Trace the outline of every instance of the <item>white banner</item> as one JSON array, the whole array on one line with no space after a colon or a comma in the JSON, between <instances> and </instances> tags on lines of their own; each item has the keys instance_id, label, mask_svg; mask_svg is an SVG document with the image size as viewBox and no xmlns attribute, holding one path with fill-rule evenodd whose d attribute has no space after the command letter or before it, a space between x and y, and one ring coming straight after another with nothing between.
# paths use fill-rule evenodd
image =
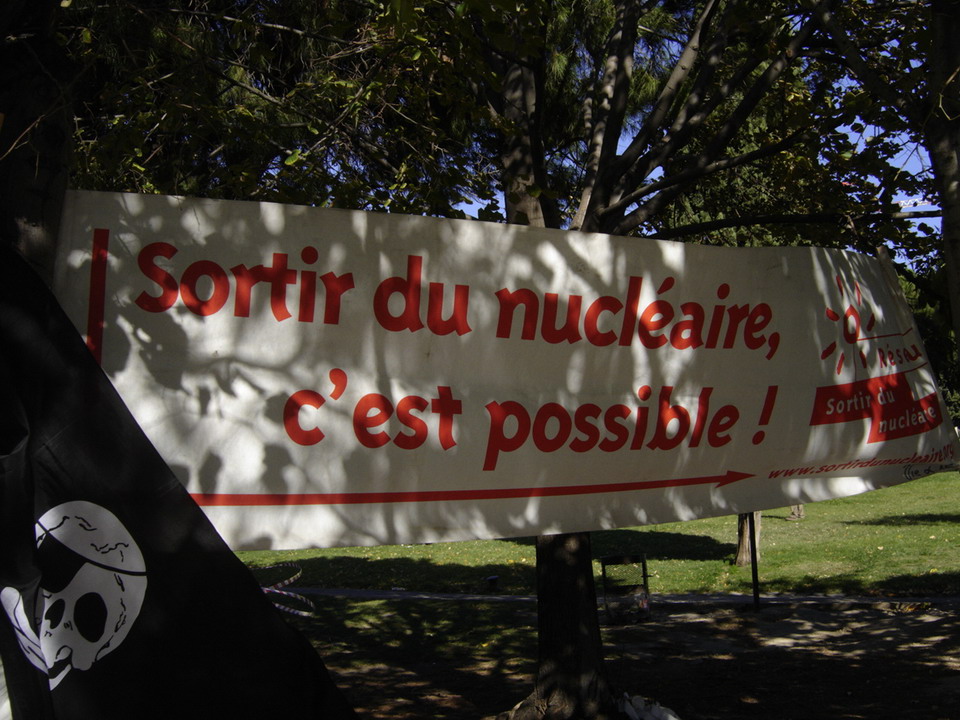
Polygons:
<instances>
[{"instance_id":1,"label":"white banner","mask_svg":"<svg viewBox=\"0 0 960 720\"><path fill-rule=\"evenodd\" d=\"M404 543L593 530L730 514L849 495L956 467L957 443L914 323L893 278L879 261L855 253L809 248L725 248L482 223L280 205L74 191L68 197L56 291L138 421L232 547L237 549Z\"/></svg>"}]
</instances>

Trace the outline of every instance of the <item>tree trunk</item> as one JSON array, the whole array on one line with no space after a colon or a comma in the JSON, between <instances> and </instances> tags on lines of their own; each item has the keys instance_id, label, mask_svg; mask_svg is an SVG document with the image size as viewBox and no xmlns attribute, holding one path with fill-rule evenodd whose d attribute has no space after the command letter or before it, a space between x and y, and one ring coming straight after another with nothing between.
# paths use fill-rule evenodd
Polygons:
<instances>
[{"instance_id":1,"label":"tree trunk","mask_svg":"<svg viewBox=\"0 0 960 720\"><path fill-rule=\"evenodd\" d=\"M738 542L735 565L742 567L752 565L751 550L751 546L752 540L750 536L750 513L738 514ZM756 530L756 555L759 563L760 554L761 512L753 512Z\"/></svg>"},{"instance_id":2,"label":"tree trunk","mask_svg":"<svg viewBox=\"0 0 960 720\"><path fill-rule=\"evenodd\" d=\"M931 4L931 44L928 54L930 69L927 78L926 98L930 112L923 125L924 144L929 154L936 182L942 213L941 228L944 260L947 277L953 328L957 342L960 342L960 79L957 75L957 69L960 64L960 47L955 40L960 29L960 4L954 0L938 0Z\"/></svg>"},{"instance_id":3,"label":"tree trunk","mask_svg":"<svg viewBox=\"0 0 960 720\"><path fill-rule=\"evenodd\" d=\"M502 105L504 118L512 125L514 131L505 135L501 161L503 169L506 218L508 223L544 227L559 228L561 220L555 202L546 197L542 192L547 183L544 165L542 144L540 140L538 103L542 102L542 76L533 67L517 64L509 64L503 71Z\"/></svg>"},{"instance_id":4,"label":"tree trunk","mask_svg":"<svg viewBox=\"0 0 960 720\"><path fill-rule=\"evenodd\" d=\"M537 540L538 651L538 670L534 692L509 712L501 715L499 720L574 720L615 717L618 713L605 675L591 553L590 537L588 533L539 536Z\"/></svg>"}]
</instances>

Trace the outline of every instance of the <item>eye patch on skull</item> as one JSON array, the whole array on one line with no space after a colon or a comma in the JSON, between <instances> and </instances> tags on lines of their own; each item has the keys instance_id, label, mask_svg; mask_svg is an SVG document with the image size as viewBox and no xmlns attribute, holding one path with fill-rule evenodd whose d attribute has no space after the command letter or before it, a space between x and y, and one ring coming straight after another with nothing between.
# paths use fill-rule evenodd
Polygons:
<instances>
[{"instance_id":1,"label":"eye patch on skull","mask_svg":"<svg viewBox=\"0 0 960 720\"><path fill-rule=\"evenodd\" d=\"M114 562L103 563L82 555L76 550L64 544L57 536L54 529L47 530L41 535L37 550L37 559L42 575L40 585L44 590L55 593L61 592L72 580L80 568L88 563L101 568L128 575L140 575L144 573L129 569L123 568ZM114 550L125 547L127 543L116 543L110 547ZM123 557L122 551L118 556L122 561Z\"/></svg>"},{"instance_id":2,"label":"eye patch on skull","mask_svg":"<svg viewBox=\"0 0 960 720\"><path fill-rule=\"evenodd\" d=\"M81 567L89 561L61 543L51 533L47 533L37 548L38 563L42 573L40 585L44 590L53 593L59 593L70 583Z\"/></svg>"}]
</instances>

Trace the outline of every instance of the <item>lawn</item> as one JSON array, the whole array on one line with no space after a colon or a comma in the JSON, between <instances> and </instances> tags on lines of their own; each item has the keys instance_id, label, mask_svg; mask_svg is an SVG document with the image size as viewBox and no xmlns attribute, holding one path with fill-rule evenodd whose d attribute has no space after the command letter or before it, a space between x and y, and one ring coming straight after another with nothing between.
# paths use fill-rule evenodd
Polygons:
<instances>
[{"instance_id":1,"label":"lawn","mask_svg":"<svg viewBox=\"0 0 960 720\"><path fill-rule=\"evenodd\" d=\"M861 495L808 505L803 521L787 522L788 508L763 512L759 572L762 593L838 593L852 595L960 595L960 473L946 473ZM532 537L490 541L272 552L244 552L238 554L267 583L273 574L258 568L284 562L296 562L303 570L300 586L389 590L399 588L427 592L477 593L490 590L490 577L496 576L496 593L527 595L534 593L535 552ZM736 517L722 517L679 523L597 532L592 535L594 556L644 553L648 559L651 594L750 593L752 570L731 565L736 548ZM639 567L609 568L608 582L639 583ZM599 583L600 563L594 563Z\"/></svg>"}]
</instances>

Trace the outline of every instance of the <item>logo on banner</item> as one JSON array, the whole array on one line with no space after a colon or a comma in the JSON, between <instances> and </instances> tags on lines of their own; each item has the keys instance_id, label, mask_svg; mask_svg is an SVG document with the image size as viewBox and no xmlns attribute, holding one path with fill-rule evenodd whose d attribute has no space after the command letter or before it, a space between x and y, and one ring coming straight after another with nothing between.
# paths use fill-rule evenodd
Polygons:
<instances>
[{"instance_id":1,"label":"logo on banner","mask_svg":"<svg viewBox=\"0 0 960 720\"><path fill-rule=\"evenodd\" d=\"M841 374L848 358L855 358L852 362L855 376L860 369L870 371L870 358L875 356L878 370L885 374L836 385L817 387L810 426L870 420L867 443L873 443L921 434L938 426L942 421L936 390L917 398L911 383L911 374L928 364L918 346L907 339L915 330L911 327L899 332L871 335L876 326L876 314L865 299L858 283L854 283L853 293L847 290L839 274L836 280L841 302L848 303L842 313L830 306L824 310L828 319L839 324L840 340L832 342L822 350L821 359L832 363L834 353L838 355L834 372ZM870 349L870 342L876 342L875 350Z\"/></svg>"},{"instance_id":2,"label":"logo on banner","mask_svg":"<svg viewBox=\"0 0 960 720\"><path fill-rule=\"evenodd\" d=\"M869 317L864 327L862 320L865 313L863 296L859 283L854 283L853 297L845 310L841 313L828 306L825 310L826 317L832 321L840 324L840 333L842 340L846 345L846 349L839 347L838 341L831 342L821 353L821 359L825 360L829 358L837 351L838 355L835 374L840 375L844 367L848 354L856 354L859 358L862 368L866 369L868 365L867 355L861 343L869 339L861 335L862 332L871 332L874 328L876 321L876 314L869 308ZM837 276L836 281L842 303L848 294L841 277Z\"/></svg>"}]
</instances>

